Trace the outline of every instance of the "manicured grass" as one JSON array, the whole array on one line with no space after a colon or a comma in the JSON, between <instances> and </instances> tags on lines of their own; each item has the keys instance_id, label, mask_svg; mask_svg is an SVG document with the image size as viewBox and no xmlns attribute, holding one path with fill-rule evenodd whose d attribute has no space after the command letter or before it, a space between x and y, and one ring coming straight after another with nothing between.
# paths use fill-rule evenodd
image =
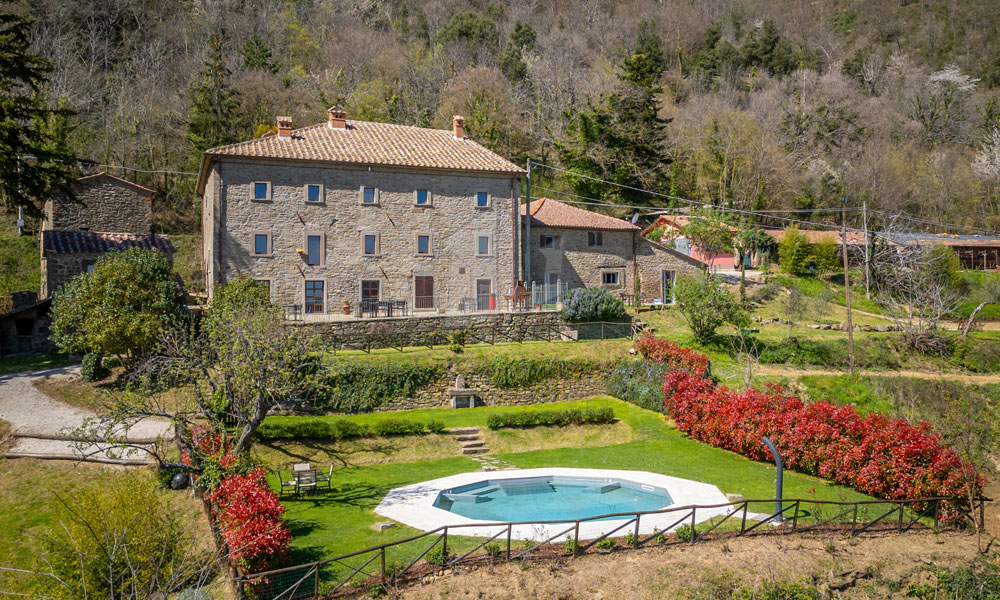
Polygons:
<instances>
[{"instance_id":1,"label":"manicured grass","mask_svg":"<svg viewBox=\"0 0 1000 600\"><path fill-rule=\"evenodd\" d=\"M575 447L538 450L534 448L497 455L501 459L523 468L556 466L640 470L651 471L716 484L725 492L741 493L750 498L770 498L774 491L774 468L687 438L661 415L608 397L597 397L582 401L520 407L489 407L459 410L429 409L344 417L366 424L387 417L421 419L437 418L450 426L484 426L487 415L500 411L519 411L608 406L613 408L621 426L629 427L631 441L609 444L606 437L580 435ZM470 459L454 457L426 461L406 462L334 469L333 492L312 497L285 499L286 516L294 536L292 562L304 562L349 552L413 535L418 532L401 525L378 534L370 529L372 523L384 520L372 511L386 492L392 488L458 473L478 470L479 465ZM822 480L789 472L785 477L785 494L790 497L829 499L853 499L866 497L849 489L832 485ZM389 563L415 558L432 540L425 540L396 550L388 559ZM469 541L449 541L449 548L468 547ZM332 567L325 573L328 582L335 572L347 574ZM271 485L277 487L276 477L271 476ZM271 417L276 420L302 417Z\"/></svg>"},{"instance_id":2,"label":"manicured grass","mask_svg":"<svg viewBox=\"0 0 1000 600\"><path fill-rule=\"evenodd\" d=\"M632 344L631 340L622 340L560 341L547 342L543 341L518 343L479 344L466 346L463 352L456 353L445 347L407 347L401 352L395 349L386 349L374 350L369 354L362 351L339 351L326 357L330 363L343 360L371 362L375 363L386 362L427 365L459 366L470 365L485 358L501 355L514 355L520 358L557 358L563 360L581 359L596 363L603 362L614 356L619 356L630 348Z\"/></svg>"},{"instance_id":3,"label":"manicured grass","mask_svg":"<svg viewBox=\"0 0 1000 600\"><path fill-rule=\"evenodd\" d=\"M69 355L53 353L38 353L11 357L7 357L0 359L0 375L6 374L41 370L59 367L74 364L79 361L70 358Z\"/></svg>"}]
</instances>

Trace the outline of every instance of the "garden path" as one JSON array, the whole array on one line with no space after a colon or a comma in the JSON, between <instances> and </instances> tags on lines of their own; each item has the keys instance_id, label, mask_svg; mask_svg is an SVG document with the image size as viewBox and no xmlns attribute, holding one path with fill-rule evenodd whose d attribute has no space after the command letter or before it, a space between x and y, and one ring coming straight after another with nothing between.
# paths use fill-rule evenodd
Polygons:
<instances>
[{"instance_id":1,"label":"garden path","mask_svg":"<svg viewBox=\"0 0 1000 600\"><path fill-rule=\"evenodd\" d=\"M97 416L94 412L53 399L36 388L33 381L44 377L65 378L79 376L79 366L70 366L41 371L0 375L0 419L10 422L14 438L13 446L5 454L10 458L29 456L40 458L80 460L84 454L69 437L73 429L83 425L86 419ZM169 438L172 434L167 420L145 419L129 430L129 439L138 441L160 437ZM146 464L148 460L143 453L134 450L130 455L112 456L101 450L91 458L99 462L108 462L120 464ZM96 447L86 448L86 454L96 451Z\"/></svg>"},{"instance_id":2,"label":"garden path","mask_svg":"<svg viewBox=\"0 0 1000 600\"><path fill-rule=\"evenodd\" d=\"M875 370L855 370L855 374L861 376L888 377L903 377L933 380L946 380L960 382L966 384L979 384L1000 383L1000 374L981 374L939 373L922 371L904 370L879 371ZM805 376L835 376L848 374L847 370L813 369L806 369L776 365L760 365L756 370L756 374L767 376L800 377Z\"/></svg>"}]
</instances>

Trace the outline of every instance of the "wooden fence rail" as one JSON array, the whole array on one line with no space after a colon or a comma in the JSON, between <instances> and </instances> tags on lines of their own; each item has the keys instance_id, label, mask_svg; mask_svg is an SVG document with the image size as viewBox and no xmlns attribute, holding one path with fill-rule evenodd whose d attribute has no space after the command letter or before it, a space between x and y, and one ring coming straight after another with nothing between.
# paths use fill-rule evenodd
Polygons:
<instances>
[{"instance_id":1,"label":"wooden fence rail","mask_svg":"<svg viewBox=\"0 0 1000 600\"><path fill-rule=\"evenodd\" d=\"M874 531L903 533L926 521L922 526L941 527L940 510L944 504L954 513L947 523L949 527L981 526L986 498L979 498L971 508L966 507L967 499L928 497L904 500L837 501L806 499L781 499L781 511L772 512L776 499L742 500L722 504L678 506L652 511L607 514L573 521L500 522L445 526L406 538L306 564L241 576L236 579L237 586L246 596L264 600L300 600L338 597L376 586L413 580L437 569L460 564L475 564L498 560L523 560L533 557L580 556L620 531L631 529L626 540L629 547L637 549L652 542L694 544L723 537L737 537L759 533L786 534L809 531L824 531L855 536ZM539 542L527 542L523 551L512 553L512 529L519 525L567 525ZM625 521L599 537L581 545L580 524L606 519L621 519ZM670 525L645 537L639 537L642 517L672 513L678 516ZM387 568L386 550L404 548L413 549L416 556L400 569ZM497 528L497 533L482 541L462 535L461 531L470 527L484 529ZM471 550L449 553L449 536L457 543L469 543ZM713 512L713 518L698 524L698 510ZM771 506L751 517L751 505ZM723 531L722 525L739 520L739 526ZM878 508L878 516L867 519L868 508ZM506 540L505 549L493 541L503 536ZM566 538L565 552L554 544ZM823 514L825 506L837 513L830 517ZM799 525L806 518L816 519L813 524ZM357 559L362 563L358 566L348 563L349 559ZM334 572L336 565L344 569L339 573ZM727 509L719 516L718 509Z\"/></svg>"}]
</instances>

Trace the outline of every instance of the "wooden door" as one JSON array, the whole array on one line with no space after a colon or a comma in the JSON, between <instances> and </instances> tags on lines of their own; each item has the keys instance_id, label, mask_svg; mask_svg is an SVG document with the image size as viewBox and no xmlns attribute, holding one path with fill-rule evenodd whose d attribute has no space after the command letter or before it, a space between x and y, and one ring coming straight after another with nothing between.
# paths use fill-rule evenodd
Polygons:
<instances>
[{"instance_id":1,"label":"wooden door","mask_svg":"<svg viewBox=\"0 0 1000 600\"><path fill-rule=\"evenodd\" d=\"M433 276L415 276L415 290L414 307L417 309L430 309L434 307L433 296Z\"/></svg>"}]
</instances>

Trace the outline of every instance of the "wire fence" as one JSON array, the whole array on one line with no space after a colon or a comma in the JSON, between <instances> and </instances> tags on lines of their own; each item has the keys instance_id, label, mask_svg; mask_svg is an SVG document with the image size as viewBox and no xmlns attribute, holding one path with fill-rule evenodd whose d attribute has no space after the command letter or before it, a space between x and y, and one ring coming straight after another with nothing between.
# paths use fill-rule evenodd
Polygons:
<instances>
[{"instance_id":1,"label":"wire fence","mask_svg":"<svg viewBox=\"0 0 1000 600\"><path fill-rule=\"evenodd\" d=\"M486 523L446 526L372 547L310 563L238 577L235 582L245 597L263 600L291 600L332 598L384 591L385 586L402 584L451 566L578 557L585 554L664 545L695 544L706 541L752 535L783 535L810 531L852 536L905 532L915 529L960 528L983 525L986 498L979 498L969 509L968 502L942 496L904 500L830 501L807 499L741 500L722 504L678 506L652 511L609 514L573 521ZM607 531L595 538L583 539L580 525L607 522ZM515 534L519 526L541 527L541 540L519 540ZM473 526L480 538L462 534ZM650 528L650 521L654 521L665 526Z\"/></svg>"}]
</instances>

